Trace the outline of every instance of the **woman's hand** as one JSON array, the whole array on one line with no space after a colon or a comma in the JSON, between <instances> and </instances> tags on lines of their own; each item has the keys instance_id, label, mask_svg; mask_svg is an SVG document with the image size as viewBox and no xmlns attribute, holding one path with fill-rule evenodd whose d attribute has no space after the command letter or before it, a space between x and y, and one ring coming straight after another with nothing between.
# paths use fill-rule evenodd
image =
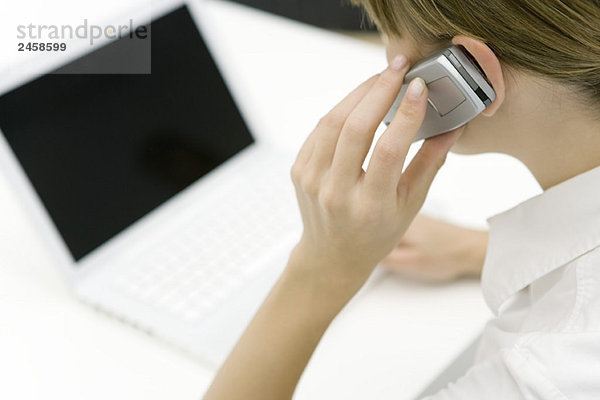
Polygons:
<instances>
[{"instance_id":1,"label":"woman's hand","mask_svg":"<svg viewBox=\"0 0 600 400\"><path fill-rule=\"evenodd\" d=\"M301 149L291 171L304 226L302 238L294 250L288 268L298 268L321 280L346 286L352 294L363 284L377 264L396 247L422 205L433 179L445 160L447 153L461 133L462 128L427 140L403 173L403 168L408 150L424 119L427 103L427 89L422 78L413 80L395 117L377 143L366 172L361 168L373 140L374 134L402 86L408 68L405 57L397 57L386 70L363 83L327 114L322 118Z\"/></svg>"},{"instance_id":2,"label":"woman's hand","mask_svg":"<svg viewBox=\"0 0 600 400\"><path fill-rule=\"evenodd\" d=\"M461 277L480 277L486 253L488 238L488 233L484 231L473 230L460 227L423 216L419 214L411 224L398 246L383 260L381 264L408 277L426 281L437 282L449 281Z\"/></svg>"},{"instance_id":3,"label":"woman's hand","mask_svg":"<svg viewBox=\"0 0 600 400\"><path fill-rule=\"evenodd\" d=\"M304 144L292 169L292 174L304 224L303 236L291 255L288 265L216 377L205 396L205 400L279 400L292 398L295 386L320 339L332 320L365 281L377 263L396 246L420 208L435 174L443 163L448 151L459 135L458 131L427 140L403 174L403 165L408 149L424 118L427 101L426 88L422 80L413 81L406 97L395 118L378 142L367 171L363 171L362 165L372 142L374 133L400 89L407 69L405 59L397 58L388 69L362 84L323 118Z\"/></svg>"}]
</instances>

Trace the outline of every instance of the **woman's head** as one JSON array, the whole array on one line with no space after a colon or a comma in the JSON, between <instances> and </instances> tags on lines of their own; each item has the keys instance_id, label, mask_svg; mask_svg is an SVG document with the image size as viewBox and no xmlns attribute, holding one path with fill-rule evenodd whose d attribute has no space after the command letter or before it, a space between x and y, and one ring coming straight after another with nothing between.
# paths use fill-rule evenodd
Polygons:
<instances>
[{"instance_id":1,"label":"woman's head","mask_svg":"<svg viewBox=\"0 0 600 400\"><path fill-rule=\"evenodd\" d=\"M520 131L518 124L527 124L527 113L549 107L548 112L566 111L567 106L586 108L592 116L600 116L600 0L351 0L354 5L363 5L369 16L388 40L388 58L403 52L414 62L430 53L451 43L463 45L472 53L483 68L499 96L495 103L487 112L470 123L456 149L460 152L509 151L501 136L511 136L498 130Z\"/></svg>"}]
</instances>

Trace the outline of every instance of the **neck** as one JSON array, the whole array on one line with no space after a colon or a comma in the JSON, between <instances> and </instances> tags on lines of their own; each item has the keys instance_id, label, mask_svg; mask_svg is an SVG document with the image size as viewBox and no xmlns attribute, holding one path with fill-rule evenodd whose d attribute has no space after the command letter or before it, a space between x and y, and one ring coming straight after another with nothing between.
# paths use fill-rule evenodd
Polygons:
<instances>
[{"instance_id":1,"label":"neck","mask_svg":"<svg viewBox=\"0 0 600 400\"><path fill-rule=\"evenodd\" d=\"M572 114L569 116L565 115L560 119L552 117L548 118L544 121L539 121L536 130L530 130L526 133L529 137L529 143L524 144L520 149L515 149L513 155L519 159L527 166L543 189L545 190L562 182L596 167L600 166L600 122Z\"/></svg>"},{"instance_id":2,"label":"neck","mask_svg":"<svg viewBox=\"0 0 600 400\"><path fill-rule=\"evenodd\" d=\"M523 94L510 111L512 123L504 128L509 129L510 143L504 151L517 158L527 166L543 189L547 189L584 172L600 166L600 119L590 113L590 106L585 107L569 98L573 95L554 87L548 90L538 88L528 87L522 92L527 93L532 97ZM539 93L542 89L546 93Z\"/></svg>"}]
</instances>

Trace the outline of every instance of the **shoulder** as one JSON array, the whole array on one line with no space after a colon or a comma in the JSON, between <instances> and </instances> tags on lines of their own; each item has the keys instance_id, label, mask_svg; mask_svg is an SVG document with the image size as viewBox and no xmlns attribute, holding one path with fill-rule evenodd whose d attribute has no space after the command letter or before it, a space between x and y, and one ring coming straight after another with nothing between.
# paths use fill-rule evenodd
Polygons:
<instances>
[{"instance_id":1,"label":"shoulder","mask_svg":"<svg viewBox=\"0 0 600 400\"><path fill-rule=\"evenodd\" d=\"M581 332L600 331L600 247L596 247L574 259L561 267L531 283L524 294L527 298L527 306L521 309L522 319L517 330L521 332L572 333ZM514 318L510 310L504 316L500 316L498 320Z\"/></svg>"},{"instance_id":2,"label":"shoulder","mask_svg":"<svg viewBox=\"0 0 600 400\"><path fill-rule=\"evenodd\" d=\"M469 369L465 375L436 394L423 400L453 400L476 399L498 400L513 399L565 400L578 399L600 399L600 332L571 333L557 332L537 332L520 335L519 339L511 346L500 350L491 356L478 362Z\"/></svg>"},{"instance_id":3,"label":"shoulder","mask_svg":"<svg viewBox=\"0 0 600 400\"><path fill-rule=\"evenodd\" d=\"M584 254L571 262L570 278L575 284L572 297L573 306L569 317L565 322L560 331L566 333L582 333L594 331L600 331L600 246Z\"/></svg>"},{"instance_id":4,"label":"shoulder","mask_svg":"<svg viewBox=\"0 0 600 400\"><path fill-rule=\"evenodd\" d=\"M600 398L600 247L596 247L574 259L560 268L538 279L516 296L514 304L486 326L480 353L480 361L496 359L496 369L507 371L497 376L508 376L517 386L521 393L542 399L561 399Z\"/></svg>"}]
</instances>

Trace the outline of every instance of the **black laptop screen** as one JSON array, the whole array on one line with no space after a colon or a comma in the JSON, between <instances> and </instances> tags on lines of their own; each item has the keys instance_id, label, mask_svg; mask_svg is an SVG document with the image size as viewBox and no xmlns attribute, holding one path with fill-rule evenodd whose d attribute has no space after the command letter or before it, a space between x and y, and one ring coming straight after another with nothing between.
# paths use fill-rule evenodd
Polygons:
<instances>
[{"instance_id":1,"label":"black laptop screen","mask_svg":"<svg viewBox=\"0 0 600 400\"><path fill-rule=\"evenodd\" d=\"M96 75L50 74L37 79L0 97L0 128L25 171L75 259L78 260L253 142L252 138L187 8L183 7L151 23L151 75ZM105 58L120 53L116 50L126 39L119 39L67 66L73 70L80 66L107 62Z\"/></svg>"}]
</instances>

